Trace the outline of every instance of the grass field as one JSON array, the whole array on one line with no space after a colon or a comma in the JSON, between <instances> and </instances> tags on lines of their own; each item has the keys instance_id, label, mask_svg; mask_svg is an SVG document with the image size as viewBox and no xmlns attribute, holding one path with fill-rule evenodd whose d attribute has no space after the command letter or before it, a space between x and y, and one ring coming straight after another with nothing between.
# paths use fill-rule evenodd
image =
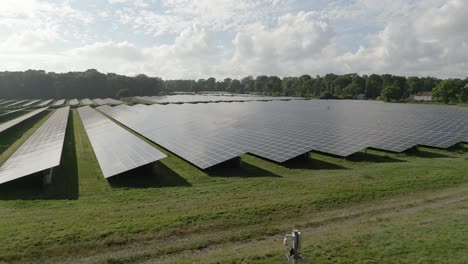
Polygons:
<instances>
[{"instance_id":1,"label":"grass field","mask_svg":"<svg viewBox=\"0 0 468 264\"><path fill-rule=\"evenodd\" d=\"M343 159L312 153L309 161L297 161L282 165L270 162L251 155L243 155L241 168L201 171L170 153L162 163L172 177L159 180L158 185L114 188L103 177L78 114L75 109L70 119L63 158L64 165L70 173L61 177L43 196L21 193L0 200L0 262L89 263L190 263L194 262L231 263L280 263L285 250L282 245L282 236L293 228L300 228L304 234L304 252L311 263L463 263L468 257L468 145L463 145L451 150L420 148L418 152L403 154L392 154L372 150ZM5 143L9 148L0 155L0 161L17 144L12 141L21 139L15 138L9 143ZM38 125L25 132L30 134Z\"/></svg>"}]
</instances>

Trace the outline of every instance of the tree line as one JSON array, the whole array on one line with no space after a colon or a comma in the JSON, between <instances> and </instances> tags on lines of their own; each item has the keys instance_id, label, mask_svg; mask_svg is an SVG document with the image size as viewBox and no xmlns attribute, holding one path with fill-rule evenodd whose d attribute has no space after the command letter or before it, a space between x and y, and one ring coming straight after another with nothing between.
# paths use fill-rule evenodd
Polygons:
<instances>
[{"instance_id":1,"label":"tree line","mask_svg":"<svg viewBox=\"0 0 468 264\"><path fill-rule=\"evenodd\" d=\"M339 75L330 73L323 76L318 76L303 75L299 77L258 76L255 78L251 76L240 79L227 78L222 80L217 80L213 78L194 80L163 80L158 77L150 77L143 74L132 77L112 73L104 74L92 69L82 72L59 73L31 70L20 72L0 72L0 98L63 98L67 99L76 98L121 97L168 94L176 92L188 92L219 91L233 93L249 93L274 96L298 96L310 98L320 98L324 99L365 97L371 99L378 99L388 101L398 101L405 100L412 95L422 92L433 92L434 99L445 103L454 102L468 102L468 79L449 79L443 80L432 77L406 77L387 74L360 75L355 73Z\"/></svg>"}]
</instances>

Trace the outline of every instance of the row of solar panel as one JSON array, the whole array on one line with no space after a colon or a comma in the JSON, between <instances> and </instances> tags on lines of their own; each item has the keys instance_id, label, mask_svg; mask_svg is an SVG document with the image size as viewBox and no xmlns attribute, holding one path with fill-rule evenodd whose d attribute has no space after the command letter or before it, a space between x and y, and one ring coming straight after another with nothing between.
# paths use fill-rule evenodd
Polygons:
<instances>
[{"instance_id":1,"label":"row of solar panel","mask_svg":"<svg viewBox=\"0 0 468 264\"><path fill-rule=\"evenodd\" d=\"M104 113L140 134L183 158L202 169L218 164L245 153L251 153L278 162L283 162L313 150L340 156L347 156L367 148L374 148L396 152L400 152L418 145L446 148L468 139L468 111L449 107L390 104L375 102L329 101L310 100L310 101L232 103L228 104L200 104L135 106L97 107Z\"/></svg>"},{"instance_id":2,"label":"row of solar panel","mask_svg":"<svg viewBox=\"0 0 468 264\"><path fill-rule=\"evenodd\" d=\"M69 111L68 106L54 112L52 116L46 120L36 132L30 137L26 141L0 168L0 184L33 174L42 171L58 166L60 163ZM9 127L19 123L47 109L43 108L37 110L14 121ZM0 132L5 131L0 129Z\"/></svg>"},{"instance_id":3,"label":"row of solar panel","mask_svg":"<svg viewBox=\"0 0 468 264\"><path fill-rule=\"evenodd\" d=\"M267 96L245 95L238 95L230 94L232 95L218 94L193 94L189 95L180 95L158 96L141 96L135 98L144 101L158 103L162 104L181 103L188 103L211 102L237 102L260 101L288 100L302 100L305 98L295 97L277 97Z\"/></svg>"},{"instance_id":4,"label":"row of solar panel","mask_svg":"<svg viewBox=\"0 0 468 264\"><path fill-rule=\"evenodd\" d=\"M104 176L108 178L132 169L151 163L167 156L154 148L115 123L91 107L87 106L79 109L80 115ZM0 184L14 180L53 168L60 165L60 162L70 106L56 110L32 136L28 138L24 144L0 167ZM47 110L47 106L28 113L5 123L0 124L0 133L22 122Z\"/></svg>"},{"instance_id":5,"label":"row of solar panel","mask_svg":"<svg viewBox=\"0 0 468 264\"><path fill-rule=\"evenodd\" d=\"M468 111L449 107L420 106L344 101L311 101L231 103L227 104L127 106L123 105L112 107L107 105L96 108L140 134L203 169L208 168L248 152L278 162L283 162L313 150L341 156L346 156L369 147L399 152L417 145L424 145L445 148L461 141L468 141ZM78 110L103 174L107 178L155 161L166 156L127 131L91 107L87 106ZM41 127L0 169L0 183L8 181L59 165L69 107L58 109ZM0 125L0 133L48 109L40 108Z\"/></svg>"},{"instance_id":6,"label":"row of solar panel","mask_svg":"<svg viewBox=\"0 0 468 264\"><path fill-rule=\"evenodd\" d=\"M10 108L13 107L28 107L34 105L41 107L46 106L50 104L53 106L60 106L65 104L66 100L64 99L58 100L52 103L52 101L51 99L42 101L36 99L34 100L4 100L0 101L0 107ZM116 105L123 104L122 101L110 98L102 99L92 99L94 100L86 99L81 100L82 105ZM67 103L71 106L77 106L81 103L77 99L72 99Z\"/></svg>"}]
</instances>

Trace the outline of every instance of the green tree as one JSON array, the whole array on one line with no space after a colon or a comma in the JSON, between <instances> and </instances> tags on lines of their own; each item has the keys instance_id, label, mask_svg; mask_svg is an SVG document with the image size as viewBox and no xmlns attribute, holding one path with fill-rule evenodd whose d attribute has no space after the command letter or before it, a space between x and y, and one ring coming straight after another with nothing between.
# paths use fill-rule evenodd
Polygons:
<instances>
[{"instance_id":1,"label":"green tree","mask_svg":"<svg viewBox=\"0 0 468 264\"><path fill-rule=\"evenodd\" d=\"M447 79L449 80L444 80L437 85L433 90L432 95L435 100L445 102L443 103L455 102L459 100L459 96L461 92L463 86L463 82L461 80L457 79Z\"/></svg>"},{"instance_id":2,"label":"green tree","mask_svg":"<svg viewBox=\"0 0 468 264\"><path fill-rule=\"evenodd\" d=\"M388 85L382 90L381 95L381 99L387 102L389 102L393 100L397 100L400 99L400 89L398 86L394 85Z\"/></svg>"}]
</instances>

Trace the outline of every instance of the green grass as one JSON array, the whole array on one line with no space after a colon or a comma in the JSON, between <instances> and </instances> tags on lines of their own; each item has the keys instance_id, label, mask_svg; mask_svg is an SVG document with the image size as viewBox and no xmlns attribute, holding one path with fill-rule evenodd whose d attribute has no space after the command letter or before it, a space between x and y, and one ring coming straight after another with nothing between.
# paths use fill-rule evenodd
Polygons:
<instances>
[{"instance_id":1,"label":"green grass","mask_svg":"<svg viewBox=\"0 0 468 264\"><path fill-rule=\"evenodd\" d=\"M95 259L83 259L82 262L96 261L100 262L113 261L134 262L193 249L200 249L221 243L243 242L289 231L290 227L306 220L319 213L387 198L410 195L417 192L438 191L468 183L468 154L466 145L450 151L422 148L418 154L391 154L370 150L367 155L359 154L347 160L314 153L311 160L280 165L251 155L242 155L242 167L229 170L202 171L162 149L169 157L161 161L165 170L169 170L172 176L181 179L170 187L163 184L146 188L113 188L103 177L78 114L74 109L70 122L64 154L65 166L76 173L60 183L57 188L66 188L68 180L72 186L67 192L79 192L79 199L73 199L73 195L60 199L34 199L0 200L0 229L0 261L36 262L49 259L53 262L76 260L95 255ZM149 243L164 243L152 249L151 253L140 254L130 250ZM109 257L107 252L129 250L124 256ZM362 255L372 258L372 252L357 244L357 249L363 249ZM307 253L315 253L314 248L307 248ZM269 256L261 256L259 261L268 260Z\"/></svg>"}]
</instances>

